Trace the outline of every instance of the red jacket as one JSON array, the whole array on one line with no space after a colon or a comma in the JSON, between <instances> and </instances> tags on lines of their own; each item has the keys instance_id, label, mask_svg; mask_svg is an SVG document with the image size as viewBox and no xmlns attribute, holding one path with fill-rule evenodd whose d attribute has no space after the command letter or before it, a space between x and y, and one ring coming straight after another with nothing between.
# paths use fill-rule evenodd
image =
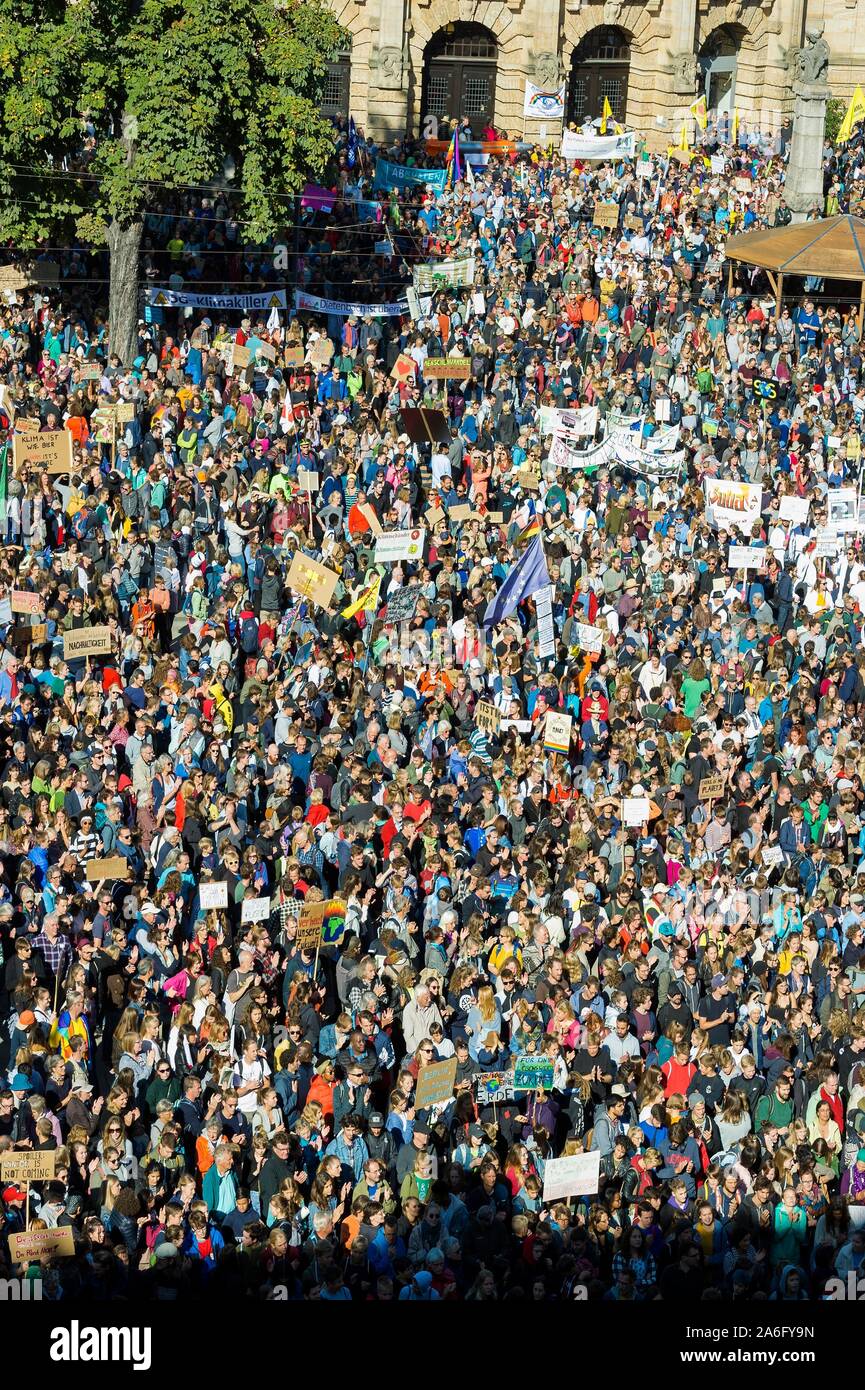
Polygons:
<instances>
[{"instance_id":1,"label":"red jacket","mask_svg":"<svg viewBox=\"0 0 865 1390\"><path fill-rule=\"evenodd\" d=\"M689 1085L697 1071L696 1065L692 1062L682 1064L676 1061L675 1057L671 1057L661 1068L665 1083L665 1098L669 1099L674 1094L687 1095Z\"/></svg>"}]
</instances>

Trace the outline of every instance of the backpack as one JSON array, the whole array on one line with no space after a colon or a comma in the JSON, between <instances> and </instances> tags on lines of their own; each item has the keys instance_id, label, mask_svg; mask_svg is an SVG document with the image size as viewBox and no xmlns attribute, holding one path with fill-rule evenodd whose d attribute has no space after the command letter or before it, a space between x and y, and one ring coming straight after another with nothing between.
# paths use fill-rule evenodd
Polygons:
<instances>
[{"instance_id":1,"label":"backpack","mask_svg":"<svg viewBox=\"0 0 865 1390\"><path fill-rule=\"evenodd\" d=\"M258 624L254 616L250 614L243 617L240 622L239 639L241 649L247 655L251 655L257 652L259 647L259 635Z\"/></svg>"}]
</instances>

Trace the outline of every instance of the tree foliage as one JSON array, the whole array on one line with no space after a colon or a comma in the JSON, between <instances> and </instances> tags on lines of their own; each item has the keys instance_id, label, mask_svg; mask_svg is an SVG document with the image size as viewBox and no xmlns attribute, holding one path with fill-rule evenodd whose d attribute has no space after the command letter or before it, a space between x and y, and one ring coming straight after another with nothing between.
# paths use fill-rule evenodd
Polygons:
<instances>
[{"instance_id":1,"label":"tree foliage","mask_svg":"<svg viewBox=\"0 0 865 1390\"><path fill-rule=\"evenodd\" d=\"M220 177L227 156L235 162L239 215L249 222L250 239L265 239L287 221L288 198L309 176L322 177L333 152L332 128L318 110L327 62L347 41L345 33L319 0L124 0L0 0L0 237L22 248L78 231L91 238L102 226L127 227L159 205L160 189L205 184ZM85 150L86 123L94 131Z\"/></svg>"}]
</instances>

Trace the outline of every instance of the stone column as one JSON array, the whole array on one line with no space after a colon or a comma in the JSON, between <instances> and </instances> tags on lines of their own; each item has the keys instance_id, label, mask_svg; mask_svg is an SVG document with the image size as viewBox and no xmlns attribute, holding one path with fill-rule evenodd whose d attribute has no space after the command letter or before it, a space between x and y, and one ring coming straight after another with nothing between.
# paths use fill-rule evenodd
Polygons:
<instances>
[{"instance_id":1,"label":"stone column","mask_svg":"<svg viewBox=\"0 0 865 1390\"><path fill-rule=\"evenodd\" d=\"M823 153L826 106L831 91L826 84L797 83L794 87L795 98L791 147L784 192L785 201L792 214L792 222L803 222L815 204L822 212L823 200Z\"/></svg>"},{"instance_id":2,"label":"stone column","mask_svg":"<svg viewBox=\"0 0 865 1390\"><path fill-rule=\"evenodd\" d=\"M369 59L368 123L370 133L378 139L392 140L405 134L407 125L408 88L409 71L406 0L379 0L379 21Z\"/></svg>"}]
</instances>

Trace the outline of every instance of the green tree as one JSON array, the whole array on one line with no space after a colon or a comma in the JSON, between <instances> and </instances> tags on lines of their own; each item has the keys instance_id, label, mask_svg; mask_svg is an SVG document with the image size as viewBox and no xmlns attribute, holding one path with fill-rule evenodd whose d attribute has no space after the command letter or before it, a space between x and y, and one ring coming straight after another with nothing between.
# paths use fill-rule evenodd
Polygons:
<instances>
[{"instance_id":1,"label":"green tree","mask_svg":"<svg viewBox=\"0 0 865 1390\"><path fill-rule=\"evenodd\" d=\"M825 138L830 142L834 143L846 111L847 103L840 98L832 97L827 103L824 127Z\"/></svg>"},{"instance_id":2,"label":"green tree","mask_svg":"<svg viewBox=\"0 0 865 1390\"><path fill-rule=\"evenodd\" d=\"M32 249L47 237L59 245L74 232L97 244L107 244L110 255L110 328L112 349L127 363L135 349L139 253L145 212L158 208L162 191L219 180L228 158L234 163L238 215L247 221L249 239L264 240L286 223L291 197L308 177L322 177L334 153L333 128L318 110L327 62L347 41L346 34L320 0L115 0L0 0L0 236L22 249ZM85 151L86 124L94 131Z\"/></svg>"}]
</instances>

